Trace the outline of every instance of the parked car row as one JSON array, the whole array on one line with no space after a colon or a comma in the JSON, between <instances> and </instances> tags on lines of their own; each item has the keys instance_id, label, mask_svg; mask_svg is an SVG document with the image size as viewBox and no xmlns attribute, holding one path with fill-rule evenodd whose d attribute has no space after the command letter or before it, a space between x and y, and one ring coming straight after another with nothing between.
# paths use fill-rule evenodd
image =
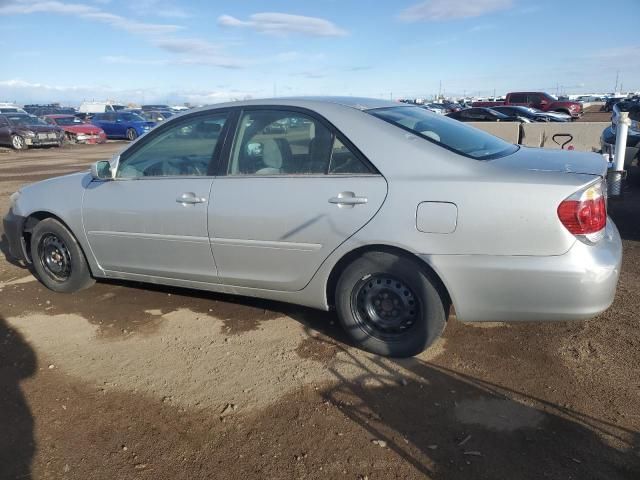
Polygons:
<instances>
[{"instance_id":1,"label":"parked car row","mask_svg":"<svg viewBox=\"0 0 640 480\"><path fill-rule=\"evenodd\" d=\"M543 122L566 122L571 120L570 116L562 113L552 112L544 112L531 107L517 106L498 106L492 107L475 107L467 108L447 114L448 117L465 122L518 122L522 123Z\"/></svg>"},{"instance_id":2,"label":"parked car row","mask_svg":"<svg viewBox=\"0 0 640 480\"><path fill-rule=\"evenodd\" d=\"M80 109L85 111L76 112L73 108L62 107L58 104L36 105L26 105L22 108L14 105L6 104L0 105L0 145L9 146L17 150L40 146L60 146L64 143L81 143L92 144L103 143L108 139L123 139L132 141L149 131L157 124L164 121L174 115L176 111L167 105L144 105L138 109L127 109L119 105L112 105L101 102L84 102Z\"/></svg>"},{"instance_id":3,"label":"parked car row","mask_svg":"<svg viewBox=\"0 0 640 480\"><path fill-rule=\"evenodd\" d=\"M492 108L500 106L522 106L535 108L544 112L555 112L564 113L574 119L580 118L583 113L583 108L582 103L573 101L561 101L544 92L511 92L506 95L504 102L473 102L471 107L487 107Z\"/></svg>"}]
</instances>

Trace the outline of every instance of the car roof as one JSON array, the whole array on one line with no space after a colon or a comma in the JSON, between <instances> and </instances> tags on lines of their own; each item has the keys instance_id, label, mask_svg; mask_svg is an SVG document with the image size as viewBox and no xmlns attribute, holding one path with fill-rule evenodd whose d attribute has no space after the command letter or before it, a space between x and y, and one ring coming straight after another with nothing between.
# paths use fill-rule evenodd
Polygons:
<instances>
[{"instance_id":1,"label":"car roof","mask_svg":"<svg viewBox=\"0 0 640 480\"><path fill-rule=\"evenodd\" d=\"M245 106L267 106L280 105L295 106L305 108L313 108L313 106L321 103L328 104L335 104L356 109L361 111L379 108L394 107L410 107L412 105L386 100L361 97L335 96L305 96L301 97L282 97L248 100L209 105L197 110L206 110L218 108Z\"/></svg>"},{"instance_id":2,"label":"car roof","mask_svg":"<svg viewBox=\"0 0 640 480\"><path fill-rule=\"evenodd\" d=\"M75 115L69 114L47 114L49 115L44 115L45 117L52 118L57 118L74 117L75 119Z\"/></svg>"}]
</instances>

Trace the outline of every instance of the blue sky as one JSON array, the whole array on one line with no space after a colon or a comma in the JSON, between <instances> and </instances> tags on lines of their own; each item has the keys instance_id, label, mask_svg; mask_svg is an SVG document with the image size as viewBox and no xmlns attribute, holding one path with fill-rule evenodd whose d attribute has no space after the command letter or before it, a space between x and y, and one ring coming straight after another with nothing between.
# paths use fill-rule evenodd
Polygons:
<instances>
[{"instance_id":1,"label":"blue sky","mask_svg":"<svg viewBox=\"0 0 640 480\"><path fill-rule=\"evenodd\" d=\"M284 0L257 1L91 0L48 1L0 0L0 46L4 52L0 77L0 101L77 103L83 100L113 99L126 102L174 102L213 103L235 98L327 94L393 98L431 96L442 88L445 94L487 95L523 89L576 92L613 91L617 69L625 90L640 90L639 0L619 0L609 7L598 0L405 0L401 1L319 0L312 2Z\"/></svg>"}]
</instances>

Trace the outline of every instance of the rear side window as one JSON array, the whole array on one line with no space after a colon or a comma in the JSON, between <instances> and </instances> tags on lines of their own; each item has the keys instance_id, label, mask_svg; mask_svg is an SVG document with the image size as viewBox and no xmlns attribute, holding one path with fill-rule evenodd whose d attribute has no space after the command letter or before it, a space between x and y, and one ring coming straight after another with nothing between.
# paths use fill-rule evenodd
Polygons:
<instances>
[{"instance_id":1,"label":"rear side window","mask_svg":"<svg viewBox=\"0 0 640 480\"><path fill-rule=\"evenodd\" d=\"M461 122L435 114L419 107L405 106L392 107L368 110L367 113L379 118L454 152L478 160L488 160L509 155L517 151L518 147L508 143L499 138L472 127L468 126Z\"/></svg>"},{"instance_id":2,"label":"rear side window","mask_svg":"<svg viewBox=\"0 0 640 480\"><path fill-rule=\"evenodd\" d=\"M239 122L229 164L227 175L310 175L371 173L368 167L343 143L334 134L324 123L315 118L296 111L274 110L245 111Z\"/></svg>"},{"instance_id":3,"label":"rear side window","mask_svg":"<svg viewBox=\"0 0 640 480\"><path fill-rule=\"evenodd\" d=\"M524 94L514 94L510 95L509 100L512 103L527 103L527 96Z\"/></svg>"},{"instance_id":4,"label":"rear side window","mask_svg":"<svg viewBox=\"0 0 640 480\"><path fill-rule=\"evenodd\" d=\"M371 173L369 167L362 162L339 138L335 137L331 155L329 171L330 174L366 174Z\"/></svg>"}]
</instances>

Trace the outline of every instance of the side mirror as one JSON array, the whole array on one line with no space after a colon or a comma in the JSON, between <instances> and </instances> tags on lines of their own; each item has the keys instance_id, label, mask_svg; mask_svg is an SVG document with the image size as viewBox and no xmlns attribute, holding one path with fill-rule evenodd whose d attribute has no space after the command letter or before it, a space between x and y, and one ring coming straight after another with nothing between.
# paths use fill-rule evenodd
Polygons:
<instances>
[{"instance_id":1,"label":"side mirror","mask_svg":"<svg viewBox=\"0 0 640 480\"><path fill-rule=\"evenodd\" d=\"M93 179L98 180L111 180L113 177L111 169L111 165L109 161L104 160L100 160L91 165L91 175Z\"/></svg>"},{"instance_id":2,"label":"side mirror","mask_svg":"<svg viewBox=\"0 0 640 480\"><path fill-rule=\"evenodd\" d=\"M253 142L255 143L251 143L247 144L247 156L252 157L261 157L263 154L263 147L264 147L263 143L259 142Z\"/></svg>"}]
</instances>

